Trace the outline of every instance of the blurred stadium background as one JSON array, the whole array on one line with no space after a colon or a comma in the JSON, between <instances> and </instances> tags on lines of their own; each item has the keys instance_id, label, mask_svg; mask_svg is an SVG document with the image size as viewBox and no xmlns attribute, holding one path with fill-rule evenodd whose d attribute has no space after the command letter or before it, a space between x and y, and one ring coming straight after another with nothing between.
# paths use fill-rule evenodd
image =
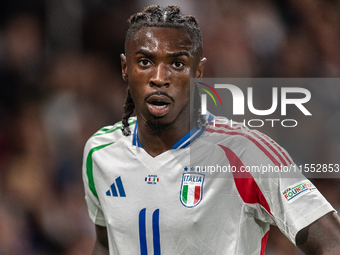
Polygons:
<instances>
[{"instance_id":1,"label":"blurred stadium background","mask_svg":"<svg viewBox=\"0 0 340 255\"><path fill-rule=\"evenodd\" d=\"M70 255L91 254L95 236L93 224L89 220L84 198L81 169L83 147L87 139L100 128L120 120L123 110L126 87L121 78L119 54L124 52L124 39L129 16L150 4L158 3L163 6L177 2L184 12L192 14L198 18L204 40L204 55L208 60L205 71L205 77L340 77L340 2L336 0L248 0L172 1L128 0L0 0L0 238L0 255L48 255L61 254ZM295 134L288 139L285 135L271 132L270 136L280 143L284 142L295 145L287 149L298 163L340 163L340 139L338 129L340 114L340 87L330 90L323 90L322 85L312 94L314 111L321 111L323 120L305 123L305 132ZM287 255L302 254L274 226L270 232L266 255ZM340 182L336 179L319 179L313 181L335 208L340 209Z\"/></svg>"}]
</instances>

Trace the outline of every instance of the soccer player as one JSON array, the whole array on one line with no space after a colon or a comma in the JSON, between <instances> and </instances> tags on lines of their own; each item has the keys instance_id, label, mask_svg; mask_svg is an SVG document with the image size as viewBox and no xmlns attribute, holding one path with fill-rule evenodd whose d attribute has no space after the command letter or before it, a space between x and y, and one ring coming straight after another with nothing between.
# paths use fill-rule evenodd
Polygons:
<instances>
[{"instance_id":1,"label":"soccer player","mask_svg":"<svg viewBox=\"0 0 340 255\"><path fill-rule=\"evenodd\" d=\"M190 88L190 78L202 78L206 58L202 58L202 41L199 28L194 17L182 14L177 6L162 7L149 5L143 12L131 16L125 44L125 54L121 55L123 79L128 83L128 93L125 105L125 113L121 122L100 130L89 139L85 147L83 166L83 176L86 196L90 217L95 224L97 237L93 255L110 254L139 255L156 254L186 255L195 254L213 255L232 254L263 255L270 225L277 225L284 234L306 254L340 254L340 221L335 211L309 180L299 175L290 178L258 177L240 171L246 167L260 164L276 167L293 165L293 161L281 147L259 132L225 124L225 120L217 118L208 113L204 117L200 112L200 98L196 88ZM215 165L235 167L236 172L227 172L214 178L209 176L208 169L194 166L211 166ZM195 100L190 101L190 89L195 89ZM137 117L130 117L135 109ZM194 109L191 114L191 104Z\"/></svg>"}]
</instances>

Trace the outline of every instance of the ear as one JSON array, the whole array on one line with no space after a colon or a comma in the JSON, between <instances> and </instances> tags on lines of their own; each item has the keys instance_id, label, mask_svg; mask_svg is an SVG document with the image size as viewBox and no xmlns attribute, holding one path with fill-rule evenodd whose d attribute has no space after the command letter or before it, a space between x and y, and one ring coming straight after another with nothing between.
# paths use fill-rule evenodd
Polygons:
<instances>
[{"instance_id":1,"label":"ear","mask_svg":"<svg viewBox=\"0 0 340 255\"><path fill-rule=\"evenodd\" d=\"M127 66L127 60L125 54L122 53L120 56L121 60L122 76L123 80L127 82L128 81Z\"/></svg>"},{"instance_id":2,"label":"ear","mask_svg":"<svg viewBox=\"0 0 340 255\"><path fill-rule=\"evenodd\" d=\"M206 58L202 58L199 63L198 66L196 73L196 78L202 78L203 76L204 67L207 60Z\"/></svg>"}]
</instances>

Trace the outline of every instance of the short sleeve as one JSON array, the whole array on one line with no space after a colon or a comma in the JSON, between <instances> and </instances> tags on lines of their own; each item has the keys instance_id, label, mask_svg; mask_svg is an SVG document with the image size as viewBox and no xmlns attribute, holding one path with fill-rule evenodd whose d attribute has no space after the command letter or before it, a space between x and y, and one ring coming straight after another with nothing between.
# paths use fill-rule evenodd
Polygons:
<instances>
[{"instance_id":1,"label":"short sleeve","mask_svg":"<svg viewBox=\"0 0 340 255\"><path fill-rule=\"evenodd\" d=\"M314 185L314 184L303 175L286 150L271 139L263 134L257 131L246 130L243 136L238 136L237 142L232 145L232 149L240 159L242 163L249 172L244 176L248 177L251 175L254 179L259 189L260 198L264 197L264 201L260 199L260 207L251 207L256 218L266 223L277 225L280 230L284 234L295 244L295 238L297 233L302 229L326 214L335 210L330 204Z\"/></svg>"},{"instance_id":2,"label":"short sleeve","mask_svg":"<svg viewBox=\"0 0 340 255\"><path fill-rule=\"evenodd\" d=\"M295 239L296 235L300 230L309 225L321 217L330 212L335 210L319 191L317 189L311 181L307 179L301 174L296 174L296 177L284 178L279 178L275 179L271 178L259 178L257 182L262 192L270 207L270 213L275 223L282 233L289 238L291 242L295 244Z\"/></svg>"},{"instance_id":3,"label":"short sleeve","mask_svg":"<svg viewBox=\"0 0 340 255\"><path fill-rule=\"evenodd\" d=\"M93 191L93 187L91 190L91 182L93 182L92 161L92 154L90 149L88 149L89 145L88 146L88 142L84 150L83 162L82 171L83 179L85 194L85 198L87 205L90 218L93 222L95 224L101 226L106 226L105 218L102 210L100 202L97 196L96 192Z\"/></svg>"},{"instance_id":4,"label":"short sleeve","mask_svg":"<svg viewBox=\"0 0 340 255\"><path fill-rule=\"evenodd\" d=\"M317 189L312 182L302 175L288 153L280 146L268 137L259 132L255 131L246 130L242 137L237 137L237 139L230 149L234 152L240 162L239 165L242 165L246 171L241 172L234 176L253 178L257 184L253 186L259 190L255 193L259 195L258 204L262 205L254 207L252 203L248 206L251 210L255 218L263 222L277 225L281 232L287 236L291 242L295 243L296 234L302 229L326 214L335 210Z\"/></svg>"}]
</instances>

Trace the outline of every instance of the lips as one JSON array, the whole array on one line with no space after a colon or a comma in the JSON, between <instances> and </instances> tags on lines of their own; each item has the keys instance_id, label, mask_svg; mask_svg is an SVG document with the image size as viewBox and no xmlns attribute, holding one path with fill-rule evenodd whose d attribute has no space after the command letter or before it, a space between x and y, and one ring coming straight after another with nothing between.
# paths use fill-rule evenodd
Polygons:
<instances>
[{"instance_id":1,"label":"lips","mask_svg":"<svg viewBox=\"0 0 340 255\"><path fill-rule=\"evenodd\" d=\"M153 95L149 97L146 99L147 106L151 114L157 117L161 117L167 114L169 110L169 107L172 102L171 99L166 96L162 95Z\"/></svg>"}]
</instances>

